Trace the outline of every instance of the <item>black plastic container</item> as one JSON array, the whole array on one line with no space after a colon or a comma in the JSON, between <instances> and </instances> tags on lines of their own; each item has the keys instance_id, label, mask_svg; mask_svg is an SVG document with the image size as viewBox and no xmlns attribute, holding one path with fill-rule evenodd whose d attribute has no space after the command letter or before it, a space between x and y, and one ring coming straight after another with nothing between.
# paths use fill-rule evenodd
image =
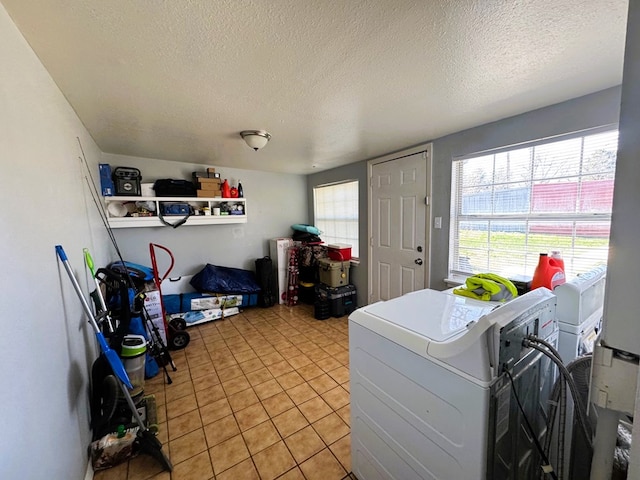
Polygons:
<instances>
[{"instance_id":1,"label":"black plastic container","mask_svg":"<svg viewBox=\"0 0 640 480\"><path fill-rule=\"evenodd\" d=\"M328 299L317 299L314 303L314 318L318 320L325 320L331 317L330 303Z\"/></svg>"},{"instance_id":2,"label":"black plastic container","mask_svg":"<svg viewBox=\"0 0 640 480\"><path fill-rule=\"evenodd\" d=\"M325 284L321 284L316 287L316 303L320 300L326 300L329 302L330 310L330 315L334 317L340 317L351 314L357 307L357 302L356 289L354 285L347 285L336 287L331 287Z\"/></svg>"}]
</instances>

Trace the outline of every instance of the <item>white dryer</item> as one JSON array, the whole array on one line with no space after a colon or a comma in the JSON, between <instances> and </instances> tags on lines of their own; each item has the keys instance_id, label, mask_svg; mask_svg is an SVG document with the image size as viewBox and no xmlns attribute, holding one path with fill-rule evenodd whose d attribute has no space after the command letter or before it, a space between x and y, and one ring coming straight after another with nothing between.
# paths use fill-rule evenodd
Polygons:
<instances>
[{"instance_id":1,"label":"white dryer","mask_svg":"<svg viewBox=\"0 0 640 480\"><path fill-rule=\"evenodd\" d=\"M559 333L558 350L565 364L569 363L579 356L592 352L598 334L601 329L604 306L606 267L600 266L580 275L570 281L555 288L554 293L557 297L557 317L559 324Z\"/></svg>"},{"instance_id":2,"label":"white dryer","mask_svg":"<svg viewBox=\"0 0 640 480\"><path fill-rule=\"evenodd\" d=\"M554 342L558 336L555 316L555 296L543 287L498 307L492 304L428 289L414 292L392 300L373 304L356 311L349 316L352 470L359 480L390 479L435 479L466 480L532 478L539 472L539 458L515 401L507 370L513 378L515 390L538 437L544 436L544 402L548 396L552 373L550 363L541 353L522 347L522 339L530 333Z\"/></svg>"}]
</instances>

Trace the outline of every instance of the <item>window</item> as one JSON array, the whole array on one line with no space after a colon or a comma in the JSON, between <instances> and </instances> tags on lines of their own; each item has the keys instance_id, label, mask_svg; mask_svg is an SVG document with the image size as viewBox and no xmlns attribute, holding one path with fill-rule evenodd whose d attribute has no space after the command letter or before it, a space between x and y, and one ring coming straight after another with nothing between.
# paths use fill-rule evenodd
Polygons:
<instances>
[{"instance_id":1,"label":"window","mask_svg":"<svg viewBox=\"0 0 640 480\"><path fill-rule=\"evenodd\" d=\"M618 132L601 130L597 133L568 136L558 139L535 142L511 149L453 160L449 270L451 275L491 272L506 276L521 275L533 275L540 254L559 249L564 260L567 277L571 277L607 262Z\"/></svg>"},{"instance_id":2,"label":"window","mask_svg":"<svg viewBox=\"0 0 640 480\"><path fill-rule=\"evenodd\" d=\"M352 257L359 257L358 244L358 181L349 181L342 183L314 187L314 224L322 233L321 237L325 244L340 243L350 244L352 248Z\"/></svg>"}]
</instances>

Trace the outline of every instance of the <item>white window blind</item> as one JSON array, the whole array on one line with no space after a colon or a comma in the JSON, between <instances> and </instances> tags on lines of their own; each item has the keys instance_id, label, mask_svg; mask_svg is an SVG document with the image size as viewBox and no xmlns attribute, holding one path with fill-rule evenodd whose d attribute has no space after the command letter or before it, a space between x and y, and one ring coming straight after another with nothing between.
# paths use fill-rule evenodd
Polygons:
<instances>
[{"instance_id":1,"label":"white window blind","mask_svg":"<svg viewBox=\"0 0 640 480\"><path fill-rule=\"evenodd\" d=\"M358 246L358 181L349 181L343 183L314 187L314 225L322 232L321 237L325 244L340 243L350 244L352 248L352 257L359 257Z\"/></svg>"},{"instance_id":2,"label":"white window blind","mask_svg":"<svg viewBox=\"0 0 640 480\"><path fill-rule=\"evenodd\" d=\"M508 150L453 160L449 274L496 273L504 276L533 275L540 254L559 250L563 257L568 278L607 262L618 132L611 130L602 132L537 142Z\"/></svg>"}]
</instances>

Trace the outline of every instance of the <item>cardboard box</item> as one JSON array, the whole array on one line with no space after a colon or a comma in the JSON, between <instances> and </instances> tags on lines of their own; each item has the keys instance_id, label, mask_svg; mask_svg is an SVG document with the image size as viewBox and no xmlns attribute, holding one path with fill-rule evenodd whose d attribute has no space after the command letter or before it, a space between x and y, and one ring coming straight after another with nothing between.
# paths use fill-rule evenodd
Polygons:
<instances>
[{"instance_id":1,"label":"cardboard box","mask_svg":"<svg viewBox=\"0 0 640 480\"><path fill-rule=\"evenodd\" d=\"M239 310L236 306L231 308L217 309L213 309L193 311L171 315L168 316L168 321L178 318L182 319L187 323L187 327L195 325L228 317L239 313Z\"/></svg>"},{"instance_id":2,"label":"cardboard box","mask_svg":"<svg viewBox=\"0 0 640 480\"><path fill-rule=\"evenodd\" d=\"M219 198L223 195L222 194L221 190L202 190L200 189L196 191L196 195L197 197L210 198Z\"/></svg>"},{"instance_id":3,"label":"cardboard box","mask_svg":"<svg viewBox=\"0 0 640 480\"><path fill-rule=\"evenodd\" d=\"M202 310L217 309L243 306L243 295L212 295L195 292L167 295L163 295L163 301L167 315L172 315L184 312Z\"/></svg>"},{"instance_id":4,"label":"cardboard box","mask_svg":"<svg viewBox=\"0 0 640 480\"><path fill-rule=\"evenodd\" d=\"M219 184L221 183L220 178L208 177L198 177L196 182L199 182L203 184L211 184L211 183L215 184Z\"/></svg>"},{"instance_id":5,"label":"cardboard box","mask_svg":"<svg viewBox=\"0 0 640 480\"><path fill-rule=\"evenodd\" d=\"M206 171L202 172L192 172L192 175L194 179L207 178L220 178L220 174L215 172L215 168L209 167Z\"/></svg>"},{"instance_id":6,"label":"cardboard box","mask_svg":"<svg viewBox=\"0 0 640 480\"><path fill-rule=\"evenodd\" d=\"M167 339L164 320L162 312L160 292L157 290L145 291L144 307L151 321L157 328L164 343L167 344Z\"/></svg>"},{"instance_id":7,"label":"cardboard box","mask_svg":"<svg viewBox=\"0 0 640 480\"><path fill-rule=\"evenodd\" d=\"M270 240L269 249L270 247L270 256L272 260L275 275L277 280L278 294L278 301L281 305L286 303L284 296L287 290L287 278L288 256L288 248L293 245L293 240L290 238L277 238Z\"/></svg>"},{"instance_id":8,"label":"cardboard box","mask_svg":"<svg viewBox=\"0 0 640 480\"><path fill-rule=\"evenodd\" d=\"M197 188L203 190L221 190L221 187L220 182L197 182Z\"/></svg>"}]
</instances>

